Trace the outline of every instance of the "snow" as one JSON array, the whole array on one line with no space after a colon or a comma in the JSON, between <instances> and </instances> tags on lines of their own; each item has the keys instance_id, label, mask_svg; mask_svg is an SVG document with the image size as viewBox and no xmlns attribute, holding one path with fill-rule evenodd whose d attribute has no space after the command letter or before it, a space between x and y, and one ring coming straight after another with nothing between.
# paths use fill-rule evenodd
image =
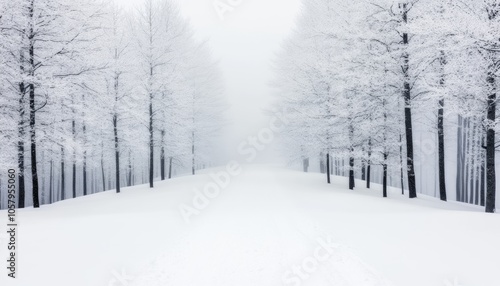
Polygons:
<instances>
[{"instance_id":1,"label":"snow","mask_svg":"<svg viewBox=\"0 0 500 286\"><path fill-rule=\"evenodd\" d=\"M0 285L100 286L211 285L225 286L244 285L278 285L441 286L455 285L470 286L500 286L500 216L483 213L482 208L452 202L444 203L427 196L411 201L394 189L387 200L382 198L379 185L370 190L364 189L360 180L355 191L346 190L346 178L333 177L333 185L327 185L322 174L307 174L270 166L244 165L241 174L232 177L230 184L208 200L208 205L186 222L179 209L183 205L192 205L196 189L201 190L213 180L211 173L224 172L223 168L209 170L200 175L183 177L164 182L157 182L156 189L151 190L146 186L126 188L119 194L108 192L58 203L38 210L26 209L18 211L19 230L18 235L18 279L7 279L5 268L0 278ZM6 258L5 232L1 232L0 258ZM6 211L0 211L0 224L6 225Z\"/></svg>"}]
</instances>

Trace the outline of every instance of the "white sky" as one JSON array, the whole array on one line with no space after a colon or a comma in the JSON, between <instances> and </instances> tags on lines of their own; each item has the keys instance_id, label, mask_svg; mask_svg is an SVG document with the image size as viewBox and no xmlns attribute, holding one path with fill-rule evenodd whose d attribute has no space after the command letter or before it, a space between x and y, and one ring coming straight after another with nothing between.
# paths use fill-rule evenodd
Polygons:
<instances>
[{"instance_id":1,"label":"white sky","mask_svg":"<svg viewBox=\"0 0 500 286\"><path fill-rule=\"evenodd\" d=\"M198 36L204 39L208 39L214 55L220 62L224 77L227 96L231 109L228 114L231 125L226 131L226 143L224 147L227 155L235 158L237 145L249 136L257 134L260 129L268 125L266 117L262 114L262 110L268 107L273 95L269 83L273 76L272 61L282 41L291 31L293 23L300 6L300 0L240 0L241 4L237 5L233 11L225 13L224 21L220 19L214 7L215 0L177 0L183 13L190 21ZM141 4L143 0L115 0L119 3L123 3L127 7L133 7ZM236 0L217 0L224 3L239 2Z\"/></svg>"}]
</instances>

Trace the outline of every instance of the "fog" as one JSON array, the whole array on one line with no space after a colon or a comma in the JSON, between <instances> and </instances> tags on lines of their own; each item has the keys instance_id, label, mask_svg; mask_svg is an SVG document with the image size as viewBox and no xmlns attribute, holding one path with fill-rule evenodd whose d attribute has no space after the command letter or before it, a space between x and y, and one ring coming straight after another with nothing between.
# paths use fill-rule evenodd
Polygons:
<instances>
[{"instance_id":1,"label":"fog","mask_svg":"<svg viewBox=\"0 0 500 286\"><path fill-rule=\"evenodd\" d=\"M279 50L281 42L293 29L295 18L300 9L300 0L251 0L233 1L223 0L219 1L209 0L179 0L178 3L183 15L189 19L197 37L208 42L216 59L219 59L225 86L225 91L230 108L227 113L228 126L224 128L222 141L214 152L218 153L216 164L223 164L230 159L245 160L237 151L238 146L248 138L269 125L269 119L262 112L271 107L273 91L270 85L273 75L272 64L275 53ZM276 158L272 147L268 146L265 151L260 152L255 162L271 161L271 158ZM143 0L117 0L127 9L133 9L141 4ZM241 4L234 4L232 10L222 11L215 8L216 3L222 5L237 2Z\"/></svg>"}]
</instances>

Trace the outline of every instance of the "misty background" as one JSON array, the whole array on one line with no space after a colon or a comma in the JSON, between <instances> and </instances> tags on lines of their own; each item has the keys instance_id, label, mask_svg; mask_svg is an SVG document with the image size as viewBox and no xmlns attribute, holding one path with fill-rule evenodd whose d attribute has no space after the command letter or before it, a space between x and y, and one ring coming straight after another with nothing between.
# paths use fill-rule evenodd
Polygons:
<instances>
[{"instance_id":1,"label":"misty background","mask_svg":"<svg viewBox=\"0 0 500 286\"><path fill-rule=\"evenodd\" d=\"M268 127L270 118L265 111L272 109L277 90L270 85L276 72L272 69L274 61L283 41L288 37L295 27L295 21L301 10L300 0L247 0L233 6L233 10L224 12L222 18L215 7L216 3L232 5L226 0L176 0L184 17L189 20L198 38L207 41L215 58L219 61L223 77L225 92L230 107L226 113L227 123L222 133L221 141L214 150L214 165L223 165L233 159L244 162L245 157L237 152L237 147L251 136L257 135L262 128ZM437 190L437 161L434 156L437 142L434 134L428 130L429 127L419 123L426 120L431 114L415 114L415 140L418 151L416 161L417 184L421 192L434 196ZM263 151L259 153L254 163L270 163L284 165L290 164L280 153L280 140L276 140ZM455 156L456 144L454 139L447 141L447 164L456 164ZM135 9L142 4L142 0L118 0L125 9ZM319 162L311 161L311 171L319 171ZM450 167L448 177L452 179L455 175ZM374 181L379 181L378 175L374 175ZM300 169L299 165L290 167Z\"/></svg>"},{"instance_id":2,"label":"misty background","mask_svg":"<svg viewBox=\"0 0 500 286\"><path fill-rule=\"evenodd\" d=\"M269 117L264 114L267 109L272 108L272 100L275 92L270 84L274 74L273 67L273 60L282 42L290 33L294 26L294 21L300 10L300 0L277 0L269 1L263 0L241 1L241 4L234 6L234 10L225 12L222 19L214 6L217 2L225 4L232 2L225 0L176 0L184 16L188 19L195 31L197 37L202 40L207 40L215 58L219 61L223 77L225 92L230 107L226 114L228 125L224 127L222 142L218 146L215 164L222 165L231 159L244 159L237 151L238 145L250 136L254 136L262 129L269 126ZM276 152L275 144L270 144L265 151L259 153L255 163L282 162ZM117 0L126 9L135 9L144 2L140 0Z\"/></svg>"}]
</instances>

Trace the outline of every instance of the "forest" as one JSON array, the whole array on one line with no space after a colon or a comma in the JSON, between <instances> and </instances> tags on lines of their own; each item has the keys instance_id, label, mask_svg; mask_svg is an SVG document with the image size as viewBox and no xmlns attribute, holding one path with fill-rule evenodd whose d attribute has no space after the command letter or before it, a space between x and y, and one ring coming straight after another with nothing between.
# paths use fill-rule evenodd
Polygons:
<instances>
[{"instance_id":1,"label":"forest","mask_svg":"<svg viewBox=\"0 0 500 286\"><path fill-rule=\"evenodd\" d=\"M500 82L500 0L0 0L0 226L0 258L5 264L0 285L23 286L99 286L211 286L500 286L500 226L497 166L500 147L498 106Z\"/></svg>"},{"instance_id":2,"label":"forest","mask_svg":"<svg viewBox=\"0 0 500 286\"><path fill-rule=\"evenodd\" d=\"M421 190L418 184L427 179L419 158L426 156L435 158L435 195L444 201L453 200L483 206L487 212L495 212L496 188L496 153L500 145L497 138L497 97L500 43L497 36L500 25L500 5L497 1L365 0L342 1L312 0L304 1L293 30L284 42L273 63L275 76L271 84L276 94L276 105L290 120L280 135L283 152L289 163L302 165L303 171L308 171L312 161L319 161L319 168L330 184L333 175L349 177L349 189L355 189L356 179L364 180L368 188L374 183L381 183L384 197L391 186L414 199ZM133 11L125 11L115 4L96 0L27 0L18 2L2 1L0 8L0 145L0 169L18 169L18 207L35 206L108 190L119 192L121 187L147 183L153 189L155 178L164 180L187 170L193 174L212 163L214 138L224 124L224 111L227 107L220 68L206 40L199 40L175 3L165 0L146 0ZM0 178L0 207L5 207L7 171ZM432 148L424 148L421 134L431 134Z\"/></svg>"},{"instance_id":3,"label":"forest","mask_svg":"<svg viewBox=\"0 0 500 286\"><path fill-rule=\"evenodd\" d=\"M500 43L498 36L500 28L500 2L493 0L469 1L393 0L352 1L312 0L304 2L294 30L284 43L275 61L276 76L272 83L277 90L277 106L288 113L291 120L283 134L290 164L301 164L306 172L312 160L320 161L320 169L331 184L331 175L344 175L349 177L349 188L354 189L357 178L365 180L367 188L374 179L382 184L384 198L389 186L399 188L411 198L417 197L418 190L417 181L429 178L416 178L417 157L427 155L435 158L437 179L435 189L440 200L456 199L461 202L484 206L487 212L495 212L496 188L495 155L500 146L497 137L497 99ZM416 125L432 135L433 148L418 147L415 143L423 143L416 136ZM455 178L446 175L454 172Z\"/></svg>"},{"instance_id":4,"label":"forest","mask_svg":"<svg viewBox=\"0 0 500 286\"><path fill-rule=\"evenodd\" d=\"M147 183L153 188L155 178L168 179L179 170L189 169L194 175L196 170L210 164L210 147L224 119L222 114L226 107L218 64L213 57L206 41L197 39L187 19L182 16L176 4L169 1L146 0L133 11L126 11L111 1L85 0L81 1L61 0L24 0L20 1L0 1L0 147L0 169L5 170L0 176L0 207L6 208L7 169L15 168L18 173L18 208L33 207L112 189L119 193L121 187Z\"/></svg>"}]
</instances>

